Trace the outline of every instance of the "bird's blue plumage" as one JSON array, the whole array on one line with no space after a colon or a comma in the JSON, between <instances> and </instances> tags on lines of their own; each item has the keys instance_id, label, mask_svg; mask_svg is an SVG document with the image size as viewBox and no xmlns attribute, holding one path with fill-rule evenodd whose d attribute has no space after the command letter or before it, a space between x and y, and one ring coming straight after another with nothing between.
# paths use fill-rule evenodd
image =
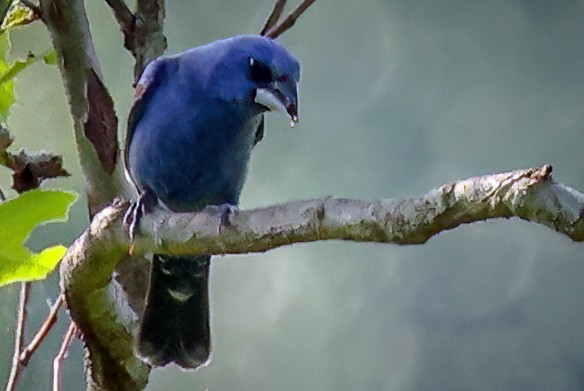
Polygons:
<instances>
[{"instance_id":1,"label":"bird's blue plumage","mask_svg":"<svg viewBox=\"0 0 584 391\"><path fill-rule=\"evenodd\" d=\"M128 172L139 190L174 211L197 211L209 205L238 204L240 193L246 176L251 150L263 134L263 114L270 109L282 108L295 120L297 107L296 87L299 77L299 64L283 46L268 38L257 36L238 36L195 48L176 55L163 57L151 63L144 72L138 86L139 96L130 114L125 155ZM154 365L162 365L173 361L184 367L196 367L206 360L209 353L207 286L209 257L179 259L170 257L155 256L149 293L138 347L141 354ZM178 322L200 322L199 327L187 324L174 327L168 326L168 319Z\"/></svg>"}]
</instances>

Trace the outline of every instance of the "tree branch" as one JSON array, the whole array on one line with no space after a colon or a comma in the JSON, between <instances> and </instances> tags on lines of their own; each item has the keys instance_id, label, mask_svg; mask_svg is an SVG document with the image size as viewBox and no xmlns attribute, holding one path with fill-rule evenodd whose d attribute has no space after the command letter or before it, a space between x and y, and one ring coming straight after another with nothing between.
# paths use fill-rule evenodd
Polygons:
<instances>
[{"instance_id":1,"label":"tree branch","mask_svg":"<svg viewBox=\"0 0 584 391\"><path fill-rule=\"evenodd\" d=\"M119 24L121 29L124 34L132 30L135 19L134 16L126 4L124 0L105 0L112 10L115 17Z\"/></svg>"},{"instance_id":2,"label":"tree branch","mask_svg":"<svg viewBox=\"0 0 584 391\"><path fill-rule=\"evenodd\" d=\"M124 0L105 0L111 8L124 36L124 45L132 54L135 59L134 78L136 84L147 64L161 55L166 49L167 45L166 38L163 33L163 23L165 15L165 11L164 0L137 0L135 13L131 13Z\"/></svg>"},{"instance_id":3,"label":"tree branch","mask_svg":"<svg viewBox=\"0 0 584 391\"><path fill-rule=\"evenodd\" d=\"M286 4L287 0L277 0L269 16L260 32L260 35L265 36L277 23L282 14Z\"/></svg>"},{"instance_id":4,"label":"tree branch","mask_svg":"<svg viewBox=\"0 0 584 391\"><path fill-rule=\"evenodd\" d=\"M53 361L53 391L61 391L61 366L62 362L66 357L69 347L74 336L77 331L77 328L74 322L71 322L64 337L62 344L57 355Z\"/></svg>"},{"instance_id":5,"label":"tree branch","mask_svg":"<svg viewBox=\"0 0 584 391\"><path fill-rule=\"evenodd\" d=\"M166 38L163 32L163 24L165 16L165 7L164 0L137 0L134 16L134 24L128 29L121 28L125 38L124 45L132 54L135 60L134 75L134 82L137 83L143 71L148 64L166 51L167 43Z\"/></svg>"},{"instance_id":6,"label":"tree branch","mask_svg":"<svg viewBox=\"0 0 584 391\"><path fill-rule=\"evenodd\" d=\"M19 358L20 364L25 367L34 353L47 336L55 324L57 320L57 316L60 309L64 301L64 297L61 293L51 308L49 314L35 335L32 340L22 351Z\"/></svg>"},{"instance_id":7,"label":"tree branch","mask_svg":"<svg viewBox=\"0 0 584 391\"><path fill-rule=\"evenodd\" d=\"M117 135L117 121L112 100L101 80L101 73L91 36L83 0L40 0L40 6L43 19L50 33L59 60L59 64L72 115L75 137L82 170L85 178L90 212L92 216L119 195L127 193L120 162Z\"/></svg>"},{"instance_id":8,"label":"tree branch","mask_svg":"<svg viewBox=\"0 0 584 391\"><path fill-rule=\"evenodd\" d=\"M420 197L403 200L383 200L371 202L345 199L327 198L296 202L248 211L242 211L232 216L228 226L221 226L222 215L210 208L198 213L173 213L159 209L143 218L141 228L142 234L133 244L136 253L197 254L226 254L263 252L294 243L328 240L343 240L403 244L422 244L438 233L468 223L489 219L515 217L545 225L578 241L584 241L584 194L551 180L551 166L547 165L539 168L518 170L504 173L471 178L443 185ZM122 296L110 282L117 263L127 255L130 245L122 220L127 207L126 202L116 202L96 216L88 229L70 248L61 265L61 283L72 318L90 339L113 359L126 364L128 382L125 389L137 390L146 385L148 368L135 357L132 348L138 317L123 300Z\"/></svg>"},{"instance_id":9,"label":"tree branch","mask_svg":"<svg viewBox=\"0 0 584 391\"><path fill-rule=\"evenodd\" d=\"M6 386L6 391L13 391L17 383L21 371L22 365L19 358L24 345L24 333L27 317L27 308L30 291L30 282L22 282L19 301L19 307L15 335L15 339L13 360L8 382Z\"/></svg>"},{"instance_id":10,"label":"tree branch","mask_svg":"<svg viewBox=\"0 0 584 391\"><path fill-rule=\"evenodd\" d=\"M316 0L303 0L298 7L291 12L281 23L274 27L265 34L262 34L272 39L276 39L286 31L293 27L297 20Z\"/></svg>"}]
</instances>

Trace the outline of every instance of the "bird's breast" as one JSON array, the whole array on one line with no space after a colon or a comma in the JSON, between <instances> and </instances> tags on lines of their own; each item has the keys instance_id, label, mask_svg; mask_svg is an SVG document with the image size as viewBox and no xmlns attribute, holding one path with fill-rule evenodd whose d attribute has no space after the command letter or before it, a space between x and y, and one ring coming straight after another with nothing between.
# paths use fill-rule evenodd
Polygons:
<instances>
[{"instance_id":1,"label":"bird's breast","mask_svg":"<svg viewBox=\"0 0 584 391\"><path fill-rule=\"evenodd\" d=\"M237 204L246 175L256 130L261 117L247 117L234 113L219 112L213 113L202 111L189 113L184 111L180 115L163 117L157 116L157 121L150 121L146 117L138 124L130 149L130 165L132 173L141 187L147 187L153 191L164 204L176 211L191 211L201 209L208 205L228 203Z\"/></svg>"}]
</instances>

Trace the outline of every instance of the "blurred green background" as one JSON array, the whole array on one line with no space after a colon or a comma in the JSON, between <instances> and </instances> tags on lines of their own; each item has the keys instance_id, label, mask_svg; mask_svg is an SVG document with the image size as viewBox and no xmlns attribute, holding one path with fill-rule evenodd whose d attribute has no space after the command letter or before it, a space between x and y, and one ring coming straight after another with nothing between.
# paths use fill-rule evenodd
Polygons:
<instances>
[{"instance_id":1,"label":"blurred green background","mask_svg":"<svg viewBox=\"0 0 584 391\"><path fill-rule=\"evenodd\" d=\"M228 256L214 259L212 275L212 318L214 360L211 366L191 374L175 368L153 370L148 390L567 390L584 389L584 247L541 226L512 220L475 224L438 235L425 245L408 247L333 242L291 246L258 256ZM584 191L584 2L564 0L505 0L481 1L319 0L281 40L302 62L300 126L291 130L282 116L268 116L266 139L256 148L241 207L245 208L328 195L370 199L415 196L443 183L463 177L552 163L556 179ZM10 122L18 146L61 152L73 177L52 182L51 186L83 191L72 135L71 124L58 70L38 64L18 77L18 97ZM273 0L174 1L168 1L166 28L171 53L231 35L258 32ZM122 46L118 27L103 1L89 0L87 6L102 67L122 125L132 102L132 60ZM50 390L52 361L67 323L62 315L57 330L39 351L22 377L20 390ZM17 285L0 290L0 379L6 379L11 361ZM58 240L69 244L88 224L83 201L76 203L70 223L45 227L35 233L29 244L35 249ZM49 301L57 295L57 281L54 275L48 281L34 284L29 335L46 316ZM50 45L44 27L38 24L13 32L14 54L24 56L27 50L42 51ZM65 365L64 390L83 390L82 345L77 340ZM9 187L9 172L0 170L0 186Z\"/></svg>"}]
</instances>

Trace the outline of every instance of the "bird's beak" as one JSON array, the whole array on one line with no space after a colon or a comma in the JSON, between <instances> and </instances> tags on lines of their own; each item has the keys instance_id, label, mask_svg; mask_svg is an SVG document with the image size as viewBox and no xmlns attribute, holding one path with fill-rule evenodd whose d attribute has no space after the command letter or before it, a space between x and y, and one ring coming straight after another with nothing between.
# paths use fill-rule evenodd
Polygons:
<instances>
[{"instance_id":1,"label":"bird's beak","mask_svg":"<svg viewBox=\"0 0 584 391\"><path fill-rule=\"evenodd\" d=\"M278 111L290 117L292 127L298 120L297 93L297 86L295 82L291 80L284 81L276 81L266 88L258 88L256 91L255 102L266 107L271 111Z\"/></svg>"}]
</instances>

